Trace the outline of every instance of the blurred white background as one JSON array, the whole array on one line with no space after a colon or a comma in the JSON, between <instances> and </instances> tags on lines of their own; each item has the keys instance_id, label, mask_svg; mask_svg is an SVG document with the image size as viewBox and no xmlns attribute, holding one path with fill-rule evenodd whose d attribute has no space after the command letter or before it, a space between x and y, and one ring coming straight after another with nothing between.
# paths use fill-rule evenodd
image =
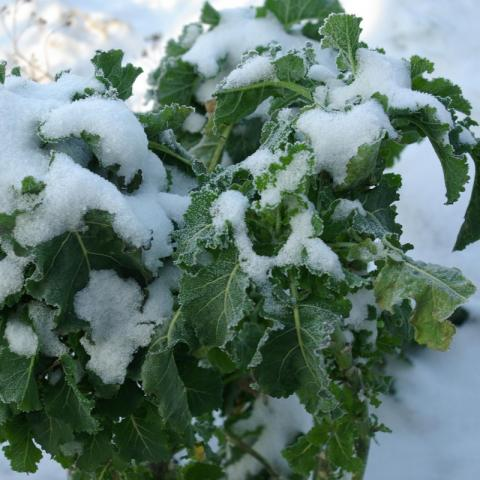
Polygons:
<instances>
[{"instance_id":1,"label":"blurred white background","mask_svg":"<svg viewBox=\"0 0 480 480\"><path fill-rule=\"evenodd\" d=\"M470 304L471 318L459 331L450 351L446 353L422 352L415 357L412 365L391 365L392 372L397 379L397 395L386 400L378 415L395 433L381 435L372 447L366 480L474 480L480 478L480 373L477 366L480 359L480 294ZM177 34L184 23L198 18L203 0L13 0L0 2L0 56L12 65L20 65L25 75L45 81L61 69L70 69L77 73L90 73L89 60L97 49L121 48L125 50L127 59L144 68L145 72L137 82L132 103L136 109L146 108L143 100L148 72L157 66L167 39ZM371 47L382 46L391 54L407 57L415 53L429 58L436 63L438 75L447 76L460 85L474 106L474 116L480 119L480 38L477 31L480 20L480 2L473 0L342 0L346 10L364 17L364 39ZM414 256L429 261L459 267L480 286L480 247L476 245L455 253L451 251L468 199L468 191L455 206L445 206L442 171L428 143L408 147L397 169L405 177L399 204L400 222L405 225L403 240L416 244ZM65 473L51 462L43 461L38 473L28 476L12 473L3 458L0 463L0 480L65 480ZM222 8L264 3L258 0L211 0L213 7Z\"/></svg>"}]
</instances>

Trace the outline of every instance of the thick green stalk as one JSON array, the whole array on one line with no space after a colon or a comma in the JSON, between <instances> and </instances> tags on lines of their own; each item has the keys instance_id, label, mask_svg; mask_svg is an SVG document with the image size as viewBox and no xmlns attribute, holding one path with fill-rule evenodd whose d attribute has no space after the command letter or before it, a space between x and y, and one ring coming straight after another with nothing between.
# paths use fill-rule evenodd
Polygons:
<instances>
[{"instance_id":1,"label":"thick green stalk","mask_svg":"<svg viewBox=\"0 0 480 480\"><path fill-rule=\"evenodd\" d=\"M217 165L220 163L225 146L233 127L233 123L229 125L225 126L221 133L219 140L212 156L207 166L208 173L213 172Z\"/></svg>"}]
</instances>

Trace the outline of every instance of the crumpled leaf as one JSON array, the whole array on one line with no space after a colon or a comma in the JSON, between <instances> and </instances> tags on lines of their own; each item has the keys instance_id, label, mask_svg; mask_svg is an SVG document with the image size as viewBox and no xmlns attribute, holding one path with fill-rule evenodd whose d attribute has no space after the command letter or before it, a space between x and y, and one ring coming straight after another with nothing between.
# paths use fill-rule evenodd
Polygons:
<instances>
[{"instance_id":1,"label":"crumpled leaf","mask_svg":"<svg viewBox=\"0 0 480 480\"><path fill-rule=\"evenodd\" d=\"M122 50L111 50L106 52L98 51L91 60L95 67L95 74L96 78L108 87L112 87L116 90L118 98L125 100L129 98L132 94L132 87L137 77L144 71L140 67L135 67L129 63L123 67L122 62L124 54Z\"/></svg>"},{"instance_id":2,"label":"crumpled leaf","mask_svg":"<svg viewBox=\"0 0 480 480\"><path fill-rule=\"evenodd\" d=\"M302 20L313 19L321 21L325 19L331 12L342 12L343 10L340 4L337 0L266 0L265 7L269 10L288 28Z\"/></svg>"},{"instance_id":3,"label":"crumpled leaf","mask_svg":"<svg viewBox=\"0 0 480 480\"><path fill-rule=\"evenodd\" d=\"M323 37L321 42L323 48L332 48L338 50L337 65L342 70L349 70L355 75L357 67L356 51L361 47L360 36L362 30L360 26L361 18L351 15L339 13L333 13L328 17L323 25L320 29L320 33Z\"/></svg>"},{"instance_id":4,"label":"crumpled leaf","mask_svg":"<svg viewBox=\"0 0 480 480\"><path fill-rule=\"evenodd\" d=\"M247 294L247 289L250 283L249 279L241 269L236 253L232 248L221 252L210 265L200 268L193 273L184 273L181 282L181 291L179 298L183 314L188 322L192 324L201 343L206 346L223 346L232 335L232 330L252 307L252 303Z\"/></svg>"},{"instance_id":5,"label":"crumpled leaf","mask_svg":"<svg viewBox=\"0 0 480 480\"><path fill-rule=\"evenodd\" d=\"M389 257L374 282L375 296L380 307L391 312L394 306L400 304L404 299L415 300L415 305L411 321L415 329L415 338L418 343L426 345L432 349L447 350L456 328L447 320L458 306L466 302L475 291L475 286L461 274L460 270L421 262L416 262L406 256L403 261L397 261Z\"/></svg>"}]
</instances>

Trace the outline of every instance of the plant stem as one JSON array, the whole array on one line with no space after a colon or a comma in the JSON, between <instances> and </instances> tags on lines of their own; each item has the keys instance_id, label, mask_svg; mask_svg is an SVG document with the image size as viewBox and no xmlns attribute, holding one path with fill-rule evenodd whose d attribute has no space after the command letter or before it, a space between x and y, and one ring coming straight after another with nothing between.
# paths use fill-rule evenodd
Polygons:
<instances>
[{"instance_id":1,"label":"plant stem","mask_svg":"<svg viewBox=\"0 0 480 480\"><path fill-rule=\"evenodd\" d=\"M352 476L352 480L363 480L365 474L367 463L369 452L371 439L369 435L364 435L359 438L357 444L357 453L359 457L362 461L362 469L358 472Z\"/></svg>"},{"instance_id":2,"label":"plant stem","mask_svg":"<svg viewBox=\"0 0 480 480\"><path fill-rule=\"evenodd\" d=\"M164 145L157 142L151 141L149 141L148 145L150 149L156 151L164 153L178 160L190 168L192 167L191 161Z\"/></svg>"},{"instance_id":3,"label":"plant stem","mask_svg":"<svg viewBox=\"0 0 480 480\"><path fill-rule=\"evenodd\" d=\"M225 126L221 133L216 147L212 156L207 166L208 173L212 173L220 161L227 141L234 125L232 124Z\"/></svg>"},{"instance_id":4,"label":"plant stem","mask_svg":"<svg viewBox=\"0 0 480 480\"><path fill-rule=\"evenodd\" d=\"M280 476L273 468L263 456L246 443L238 436L229 430L225 429L225 433L227 438L230 442L245 452L253 457L259 462L261 463L270 476L271 480L279 480Z\"/></svg>"},{"instance_id":5,"label":"plant stem","mask_svg":"<svg viewBox=\"0 0 480 480\"><path fill-rule=\"evenodd\" d=\"M257 89L274 88L282 88L294 92L312 102L312 95L309 89L307 88L292 82L284 81L273 80L271 81L265 81L259 82L245 86L235 88L225 89L219 93L224 94L237 92L248 91Z\"/></svg>"}]
</instances>

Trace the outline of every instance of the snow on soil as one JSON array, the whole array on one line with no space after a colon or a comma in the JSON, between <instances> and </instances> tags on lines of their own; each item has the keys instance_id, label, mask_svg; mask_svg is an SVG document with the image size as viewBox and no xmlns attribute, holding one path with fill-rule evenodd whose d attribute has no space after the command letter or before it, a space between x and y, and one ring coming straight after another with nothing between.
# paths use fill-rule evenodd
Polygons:
<instances>
[{"instance_id":1,"label":"snow on soil","mask_svg":"<svg viewBox=\"0 0 480 480\"><path fill-rule=\"evenodd\" d=\"M480 294L471 301L472 320L460 328L450 351L446 353L423 351L414 356L413 365L395 364L390 367L396 379L396 397L387 398L379 412L380 417L395 433L378 435L378 443L372 446L366 479L371 480L470 480L480 477L480 415L477 408L480 403L480 377L477 366L480 341L480 323L474 319L480 315ZM128 58L148 70L156 66L162 46L155 35L160 32L165 39L178 32L182 24L197 17L203 0L119 0L112 2L97 0L39 0L32 3L39 17L46 19L48 24L29 29L21 40L21 46L29 55L35 52L42 68L53 72L71 66L75 73L85 73L94 48L124 48ZM415 53L426 56L436 63L438 74L447 76L462 86L467 97L472 100L475 117L480 117L480 84L477 79L480 62L478 55L480 40L476 34L480 13L480 4L475 0L402 0L342 0L347 9L364 17L364 38L372 47L384 46L389 54L406 57ZM476 284L480 286L480 245L469 246L464 252L451 253L451 249L467 203L469 190L455 206L443 206L444 196L441 168L428 144L408 147L396 170L405 178L398 212L405 231L404 239L417 245L413 255L424 260L460 267ZM29 476L13 473L3 459L0 463L0 479L5 480L65 480L65 474L59 467L44 459L37 473ZM212 4L218 8L255 3L242 0L212 0ZM139 107L146 85L146 73L136 85L135 105ZM0 38L0 56L8 57L11 47L3 31ZM77 59L76 65L71 64L73 58ZM149 56L142 55L144 49Z\"/></svg>"}]
</instances>

